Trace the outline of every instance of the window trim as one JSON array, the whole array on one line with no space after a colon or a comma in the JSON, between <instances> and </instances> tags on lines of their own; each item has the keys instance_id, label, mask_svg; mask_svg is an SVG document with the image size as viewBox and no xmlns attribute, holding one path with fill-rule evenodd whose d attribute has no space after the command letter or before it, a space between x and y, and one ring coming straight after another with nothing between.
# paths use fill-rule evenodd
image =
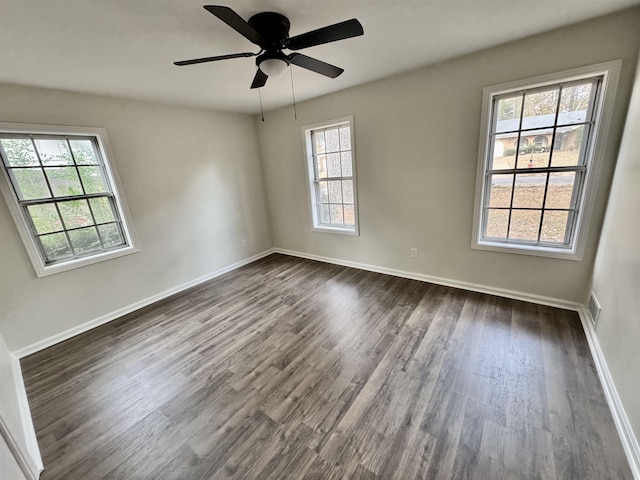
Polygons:
<instances>
[{"instance_id":1,"label":"window trim","mask_svg":"<svg viewBox=\"0 0 640 480\"><path fill-rule=\"evenodd\" d=\"M0 189L36 273L39 278L130 254L140 251L139 243L131 221L131 216L116 167L106 129L98 127L81 127L33 124L10 123L0 122L0 132L7 133L48 135L67 135L88 136L95 137L104 163L104 167L114 198L114 203L117 208L126 242L126 246L118 249L98 253L85 257L72 259L47 265L37 244L31 229L11 184L6 168L2 166L1 170Z\"/></svg>"},{"instance_id":2,"label":"window trim","mask_svg":"<svg viewBox=\"0 0 640 480\"><path fill-rule=\"evenodd\" d=\"M487 87L483 88L482 112L479 145L471 249L477 249L582 261L594 204L610 124L622 61L614 60L608 62L576 68L559 72ZM523 243L511 243L491 241L482 238L482 217L486 191L485 186L485 176L490 148L491 118L493 98L505 94L548 86L558 83L574 81L602 75L601 92L595 110L595 126L585 152L587 157L585 177L582 184L582 197L577 208L578 213L573 226L573 232L570 244L562 247L531 245Z\"/></svg>"},{"instance_id":3,"label":"window trim","mask_svg":"<svg viewBox=\"0 0 640 480\"><path fill-rule=\"evenodd\" d=\"M348 115L342 117L303 126L302 129L302 135L305 163L305 169L307 173L307 189L309 204L311 223L311 230L316 232L333 233L359 236L359 213L357 183L355 138L354 115ZM313 157L313 147L311 139L311 135L313 130L329 128L346 123L349 124L351 139L351 150L352 175L354 199L354 228L348 227L328 226L320 224L318 217L317 200L315 186L315 167Z\"/></svg>"}]
</instances>

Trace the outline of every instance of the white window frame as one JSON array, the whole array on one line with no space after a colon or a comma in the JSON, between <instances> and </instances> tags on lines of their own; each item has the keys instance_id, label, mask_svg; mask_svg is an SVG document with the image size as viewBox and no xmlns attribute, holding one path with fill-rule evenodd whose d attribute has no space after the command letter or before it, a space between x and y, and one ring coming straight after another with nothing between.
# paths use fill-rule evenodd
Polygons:
<instances>
[{"instance_id":1,"label":"white window frame","mask_svg":"<svg viewBox=\"0 0 640 480\"><path fill-rule=\"evenodd\" d=\"M94 127L57 126L49 125L6 123L0 121L0 132L5 133L31 134L36 135L77 136L94 137L104 164L104 169L112 191L113 197L125 239L125 246L113 250L103 251L83 257L60 261L55 263L47 264L30 226L30 220L26 218L26 214L20 204L5 167L1 166L0 187L12 217L38 277L43 277L134 253L140 250L138 241L133 228L131 217L116 168L106 129Z\"/></svg>"},{"instance_id":2,"label":"white window frame","mask_svg":"<svg viewBox=\"0 0 640 480\"><path fill-rule=\"evenodd\" d=\"M581 260L583 256L589 224L593 209L599 173L603 159L621 65L621 59L608 62L483 88L483 98L473 226L471 247L475 249L531 255L574 260ZM535 245L522 242L497 241L483 238L483 212L487 194L486 181L490 158L492 154L491 135L494 98L506 94L567 82L590 78L602 75L602 82L595 107L594 124L585 149L585 170L581 184L582 192L580 200L576 205L577 212L573 223L570 237L567 245Z\"/></svg>"},{"instance_id":3,"label":"white window frame","mask_svg":"<svg viewBox=\"0 0 640 480\"><path fill-rule=\"evenodd\" d=\"M312 231L343 234L350 235L359 235L359 223L357 182L355 140L354 115L350 115L334 119L309 125L303 126L302 130L307 176L307 187L310 200L310 213L312 221ZM350 129L352 173L351 177L341 177L336 179L352 179L353 184L354 206L354 226L348 226L328 225L320 223L318 192L315 163L313 154L312 133L314 131L333 127L348 124Z\"/></svg>"}]
</instances>

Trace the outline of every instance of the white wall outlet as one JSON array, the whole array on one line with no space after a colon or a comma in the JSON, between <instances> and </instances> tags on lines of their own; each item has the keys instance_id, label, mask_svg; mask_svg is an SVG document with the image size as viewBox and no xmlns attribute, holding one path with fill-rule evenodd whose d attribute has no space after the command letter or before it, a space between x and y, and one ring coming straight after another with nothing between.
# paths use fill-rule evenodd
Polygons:
<instances>
[{"instance_id":1,"label":"white wall outlet","mask_svg":"<svg viewBox=\"0 0 640 480\"><path fill-rule=\"evenodd\" d=\"M414 247L410 248L410 257L415 258L419 257L418 256L418 249Z\"/></svg>"},{"instance_id":2,"label":"white wall outlet","mask_svg":"<svg viewBox=\"0 0 640 480\"><path fill-rule=\"evenodd\" d=\"M242 248L246 248L247 244L247 243L245 239L241 239L240 241Z\"/></svg>"}]
</instances>

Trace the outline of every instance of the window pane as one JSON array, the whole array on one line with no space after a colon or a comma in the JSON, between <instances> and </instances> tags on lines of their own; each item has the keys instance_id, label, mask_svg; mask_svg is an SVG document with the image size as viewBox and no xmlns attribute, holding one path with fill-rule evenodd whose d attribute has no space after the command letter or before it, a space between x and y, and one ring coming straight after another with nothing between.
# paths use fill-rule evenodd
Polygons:
<instances>
[{"instance_id":1,"label":"window pane","mask_svg":"<svg viewBox=\"0 0 640 480\"><path fill-rule=\"evenodd\" d=\"M342 152L341 154L342 176L344 177L348 177L352 176L352 161L351 152Z\"/></svg>"},{"instance_id":2,"label":"window pane","mask_svg":"<svg viewBox=\"0 0 640 480\"><path fill-rule=\"evenodd\" d=\"M342 203L347 204L354 204L353 181L351 180L343 180L342 183L342 192L343 196Z\"/></svg>"},{"instance_id":3,"label":"window pane","mask_svg":"<svg viewBox=\"0 0 640 480\"><path fill-rule=\"evenodd\" d=\"M347 125L348 126L344 126L340 127L340 150L351 150L351 138L350 136L351 132L349 126Z\"/></svg>"},{"instance_id":4,"label":"window pane","mask_svg":"<svg viewBox=\"0 0 640 480\"><path fill-rule=\"evenodd\" d=\"M124 244L124 240L122 236L121 232L117 224L113 223L104 225L97 226L105 248L111 247Z\"/></svg>"},{"instance_id":5,"label":"window pane","mask_svg":"<svg viewBox=\"0 0 640 480\"><path fill-rule=\"evenodd\" d=\"M347 225L351 226L355 225L355 209L353 205L345 205L344 208L344 224Z\"/></svg>"},{"instance_id":6,"label":"window pane","mask_svg":"<svg viewBox=\"0 0 640 480\"><path fill-rule=\"evenodd\" d=\"M330 212L331 224L334 224L341 225L344 223L343 216L343 207L340 205L332 205L334 204L330 205Z\"/></svg>"},{"instance_id":7,"label":"window pane","mask_svg":"<svg viewBox=\"0 0 640 480\"><path fill-rule=\"evenodd\" d=\"M341 170L340 153L335 153L327 155L328 171L328 177L341 177Z\"/></svg>"},{"instance_id":8,"label":"window pane","mask_svg":"<svg viewBox=\"0 0 640 480\"><path fill-rule=\"evenodd\" d=\"M39 237L45 256L46 261L50 262L59 259L71 256L72 252L67 240L65 233L53 233L55 234L45 235Z\"/></svg>"},{"instance_id":9,"label":"window pane","mask_svg":"<svg viewBox=\"0 0 640 480\"><path fill-rule=\"evenodd\" d=\"M326 156L324 155L318 155L316 161L317 161L317 165L318 177L321 178L326 178L327 176L327 165Z\"/></svg>"},{"instance_id":10,"label":"window pane","mask_svg":"<svg viewBox=\"0 0 640 480\"><path fill-rule=\"evenodd\" d=\"M488 206L493 207L510 207L511 201L511 195L513 184L513 175L511 174L503 175L505 174L498 174L494 175L491 175L491 185L489 195Z\"/></svg>"},{"instance_id":11,"label":"window pane","mask_svg":"<svg viewBox=\"0 0 640 480\"><path fill-rule=\"evenodd\" d=\"M504 134L496 136L494 140L492 163L490 169L497 170L511 169L515 168L516 154L516 150L518 135L516 134Z\"/></svg>"},{"instance_id":12,"label":"window pane","mask_svg":"<svg viewBox=\"0 0 640 480\"><path fill-rule=\"evenodd\" d=\"M548 167L550 154L553 128L522 132L520 140L520 147L518 161L518 168L543 168Z\"/></svg>"},{"instance_id":13,"label":"window pane","mask_svg":"<svg viewBox=\"0 0 640 480\"><path fill-rule=\"evenodd\" d=\"M551 166L573 166L578 165L581 161L581 154L582 146L586 138L584 125L578 126L558 127L556 133L553 148Z\"/></svg>"},{"instance_id":14,"label":"window pane","mask_svg":"<svg viewBox=\"0 0 640 480\"><path fill-rule=\"evenodd\" d=\"M9 138L3 138L0 141L4 150L7 155L8 166L38 166L39 164L37 156L33 147L32 139L17 138L13 139Z\"/></svg>"},{"instance_id":15,"label":"window pane","mask_svg":"<svg viewBox=\"0 0 640 480\"><path fill-rule=\"evenodd\" d=\"M38 234L49 233L62 230L63 228L62 223L58 214L55 204L42 204L38 205L34 205L28 206L28 211L34 225Z\"/></svg>"},{"instance_id":16,"label":"window pane","mask_svg":"<svg viewBox=\"0 0 640 480\"><path fill-rule=\"evenodd\" d=\"M325 224L329 224L330 222L329 205L327 204L322 204L320 209L320 213L321 219L320 218L321 223Z\"/></svg>"},{"instance_id":17,"label":"window pane","mask_svg":"<svg viewBox=\"0 0 640 480\"><path fill-rule=\"evenodd\" d=\"M489 209L487 215L487 219L485 236L488 237L502 239L506 239L509 215L509 210L501 210Z\"/></svg>"},{"instance_id":18,"label":"window pane","mask_svg":"<svg viewBox=\"0 0 640 480\"><path fill-rule=\"evenodd\" d=\"M79 195L83 195L82 187L75 167L55 167L51 168L45 168L45 171L55 197Z\"/></svg>"},{"instance_id":19,"label":"window pane","mask_svg":"<svg viewBox=\"0 0 640 480\"><path fill-rule=\"evenodd\" d=\"M28 200L50 198L51 196L43 173L40 168L23 168L19 169L10 169L17 184L18 195L21 200Z\"/></svg>"},{"instance_id":20,"label":"window pane","mask_svg":"<svg viewBox=\"0 0 640 480\"><path fill-rule=\"evenodd\" d=\"M94 223L86 200L72 200L71 201L59 202L58 205L64 224L67 229L76 228L91 225Z\"/></svg>"},{"instance_id":21,"label":"window pane","mask_svg":"<svg viewBox=\"0 0 640 480\"><path fill-rule=\"evenodd\" d=\"M339 135L338 128L334 128L329 130L325 130L325 142L326 140L325 147L327 152L338 152L340 149Z\"/></svg>"},{"instance_id":22,"label":"window pane","mask_svg":"<svg viewBox=\"0 0 640 480\"><path fill-rule=\"evenodd\" d=\"M329 203L342 203L342 198L341 181L330 181L328 183L329 199Z\"/></svg>"},{"instance_id":23,"label":"window pane","mask_svg":"<svg viewBox=\"0 0 640 480\"><path fill-rule=\"evenodd\" d=\"M519 129L522 103L522 94L511 97L503 98L497 101L496 106L496 121L495 132L515 131Z\"/></svg>"},{"instance_id":24,"label":"window pane","mask_svg":"<svg viewBox=\"0 0 640 480\"><path fill-rule=\"evenodd\" d=\"M95 198L89 199L90 206L92 210L96 223L105 223L110 222L116 220L111 200L107 197L101 197L99 198Z\"/></svg>"},{"instance_id":25,"label":"window pane","mask_svg":"<svg viewBox=\"0 0 640 480\"><path fill-rule=\"evenodd\" d=\"M509 239L527 240L532 241L537 241L541 215L541 211L537 210L513 210L511 216L511 220L509 228Z\"/></svg>"},{"instance_id":26,"label":"window pane","mask_svg":"<svg viewBox=\"0 0 640 480\"><path fill-rule=\"evenodd\" d=\"M99 158L95 150L94 143L90 140L69 140L76 164L81 165L100 164Z\"/></svg>"},{"instance_id":27,"label":"window pane","mask_svg":"<svg viewBox=\"0 0 640 480\"><path fill-rule=\"evenodd\" d=\"M36 139L35 142L42 162L44 166L55 165L73 165L73 161L66 139Z\"/></svg>"},{"instance_id":28,"label":"window pane","mask_svg":"<svg viewBox=\"0 0 640 480\"><path fill-rule=\"evenodd\" d=\"M545 204L545 208L554 208L567 209L572 207L572 199L576 176L575 172L550 173L549 182Z\"/></svg>"},{"instance_id":29,"label":"window pane","mask_svg":"<svg viewBox=\"0 0 640 480\"><path fill-rule=\"evenodd\" d=\"M107 185L104 178L101 167L95 166L81 166L83 167L78 167L78 169L82 183L87 194L96 193L103 193L108 192Z\"/></svg>"},{"instance_id":30,"label":"window pane","mask_svg":"<svg viewBox=\"0 0 640 480\"><path fill-rule=\"evenodd\" d=\"M516 175L515 188L513 198L513 208L542 208L543 204L545 186L547 173L537 173L535 174L520 174Z\"/></svg>"},{"instance_id":31,"label":"window pane","mask_svg":"<svg viewBox=\"0 0 640 480\"><path fill-rule=\"evenodd\" d=\"M326 181L323 181L319 182L319 202L322 203L329 203L329 200L328 185Z\"/></svg>"},{"instance_id":32,"label":"window pane","mask_svg":"<svg viewBox=\"0 0 640 480\"><path fill-rule=\"evenodd\" d=\"M100 241L95 227L90 227L88 228L84 228L77 230L72 230L68 232L71 241L76 254L81 254L101 249Z\"/></svg>"},{"instance_id":33,"label":"window pane","mask_svg":"<svg viewBox=\"0 0 640 480\"><path fill-rule=\"evenodd\" d=\"M559 91L557 87L552 89L525 94L523 118L522 123L522 129L529 129L534 128L549 127L554 125Z\"/></svg>"},{"instance_id":34,"label":"window pane","mask_svg":"<svg viewBox=\"0 0 640 480\"><path fill-rule=\"evenodd\" d=\"M568 212L564 211L545 211L542 227L540 240L546 242L564 243L565 236L568 218Z\"/></svg>"},{"instance_id":35,"label":"window pane","mask_svg":"<svg viewBox=\"0 0 640 480\"><path fill-rule=\"evenodd\" d=\"M591 82L563 88L560 103L560 112L558 118L558 125L585 122L591 96L593 84Z\"/></svg>"},{"instance_id":36,"label":"window pane","mask_svg":"<svg viewBox=\"0 0 640 480\"><path fill-rule=\"evenodd\" d=\"M324 132L320 131L322 132L314 133L313 135L315 143L315 150L317 154L324 153L326 152L325 143L325 139Z\"/></svg>"}]
</instances>

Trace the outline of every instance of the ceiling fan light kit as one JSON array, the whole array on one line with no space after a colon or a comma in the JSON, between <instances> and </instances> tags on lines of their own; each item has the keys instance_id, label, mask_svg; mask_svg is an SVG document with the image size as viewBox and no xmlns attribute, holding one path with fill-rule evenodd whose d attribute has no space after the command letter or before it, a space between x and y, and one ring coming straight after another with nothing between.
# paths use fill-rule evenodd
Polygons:
<instances>
[{"instance_id":1,"label":"ceiling fan light kit","mask_svg":"<svg viewBox=\"0 0 640 480\"><path fill-rule=\"evenodd\" d=\"M250 88L259 88L265 85L269 76L276 76L281 74L291 63L330 78L337 78L344 70L338 67L305 55L296 52L286 55L283 50L298 50L314 46L363 35L363 27L357 19L351 19L289 38L290 21L284 15L274 12L262 12L252 16L247 22L229 7L223 6L208 5L203 7L261 49L259 53L247 52L174 62L175 65L182 66L236 58L256 56L257 71Z\"/></svg>"},{"instance_id":2,"label":"ceiling fan light kit","mask_svg":"<svg viewBox=\"0 0 640 480\"><path fill-rule=\"evenodd\" d=\"M275 77L283 73L290 64L288 57L281 52L265 52L257 57L256 64L261 71L269 77Z\"/></svg>"}]
</instances>

